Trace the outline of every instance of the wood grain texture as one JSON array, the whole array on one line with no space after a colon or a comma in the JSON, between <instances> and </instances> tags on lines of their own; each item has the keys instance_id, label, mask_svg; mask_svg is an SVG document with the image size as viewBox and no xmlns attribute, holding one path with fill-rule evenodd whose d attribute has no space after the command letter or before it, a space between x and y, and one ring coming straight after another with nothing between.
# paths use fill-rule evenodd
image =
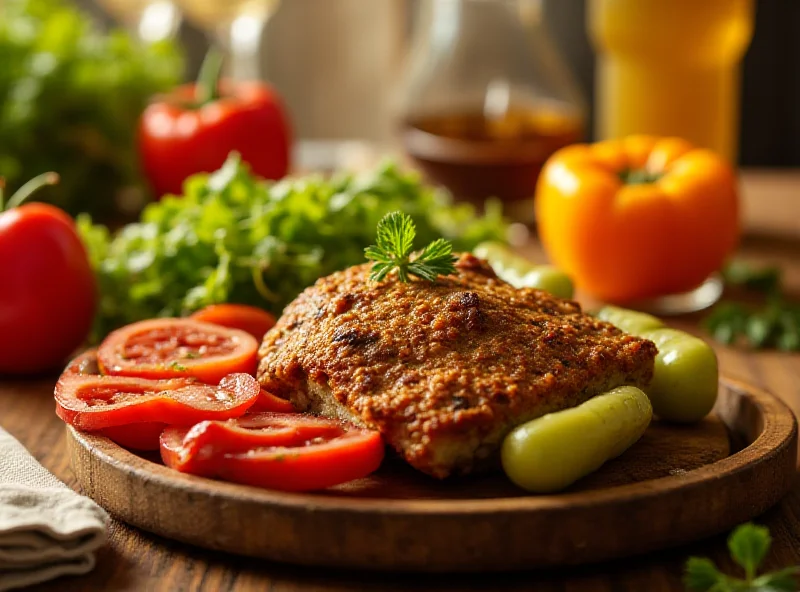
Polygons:
<instances>
[{"instance_id":1,"label":"wood grain texture","mask_svg":"<svg viewBox=\"0 0 800 592\"><path fill-rule=\"evenodd\" d=\"M727 457L728 434L712 419L694 428L660 425L629 452L596 473L588 488L580 482L569 491L555 495L529 496L498 475L439 482L390 462L372 477L321 493L303 494L269 491L182 474L128 451L107 439L67 428L72 469L86 493L125 522L166 537L209 548L278 561L316 566L409 571L500 571L579 564L622 557L680 544L722 532L767 510L791 488L797 453L797 426L791 411L776 398L742 383L722 382L716 414L744 448Z\"/></svg>"},{"instance_id":2,"label":"wood grain texture","mask_svg":"<svg viewBox=\"0 0 800 592\"><path fill-rule=\"evenodd\" d=\"M210 592L229 591L288 592L470 592L482 590L510 592L685 592L680 578L686 559L692 555L709 557L728 573L740 573L731 561L722 535L670 550L651 553L637 558L575 568L503 574L435 575L405 575L294 567L192 547L155 536L113 521L108 545L99 551L96 570L85 576L64 578L29 589L33 592L82 592L87 591ZM795 210L800 194L800 172L778 174L773 177L769 171L761 171L756 175L743 175L748 184L748 218L759 222L759 236L745 238L739 252L751 261L782 265L789 293L800 298L800 240L770 236L773 226L796 228L800 221L785 214ZM77 482L70 469L63 423L55 416L52 393L55 376L34 380L0 380L0 425L18 438L44 466L69 485L77 489ZM800 356L773 352L751 352L744 349L716 346L722 372L779 395L796 413L800 413ZM756 521L768 527L773 537L773 546L764 563L765 571L800 564L800 476L796 476L791 492ZM696 324L702 314L669 320L672 325L701 334ZM772 193L774 182L791 187L777 200ZM542 252L534 245L525 250L534 260L543 260Z\"/></svg>"}]
</instances>

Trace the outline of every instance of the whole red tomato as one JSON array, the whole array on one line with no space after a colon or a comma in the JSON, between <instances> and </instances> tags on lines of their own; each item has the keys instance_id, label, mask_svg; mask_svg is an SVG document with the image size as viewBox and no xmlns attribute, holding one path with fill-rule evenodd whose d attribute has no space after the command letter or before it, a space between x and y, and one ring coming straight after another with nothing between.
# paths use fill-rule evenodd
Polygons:
<instances>
[{"instance_id":1,"label":"whole red tomato","mask_svg":"<svg viewBox=\"0 0 800 592\"><path fill-rule=\"evenodd\" d=\"M280 99L273 89L261 82L240 82L224 81L219 84L219 96L197 104L198 85L190 84L182 86L160 100L148 106L141 117L139 133L139 149L142 166L156 196L182 193L182 182L193 173L217 171L232 151L237 151L255 174L267 179L279 179L288 173L290 158L290 127Z\"/></svg>"},{"instance_id":2,"label":"whole red tomato","mask_svg":"<svg viewBox=\"0 0 800 592\"><path fill-rule=\"evenodd\" d=\"M90 331L96 303L95 279L85 250L71 218L60 209L46 204L34 203L11 208L0 213L0 261L2 265L0 288L0 374L28 374L51 370L63 365L67 358L85 339Z\"/></svg>"}]
</instances>

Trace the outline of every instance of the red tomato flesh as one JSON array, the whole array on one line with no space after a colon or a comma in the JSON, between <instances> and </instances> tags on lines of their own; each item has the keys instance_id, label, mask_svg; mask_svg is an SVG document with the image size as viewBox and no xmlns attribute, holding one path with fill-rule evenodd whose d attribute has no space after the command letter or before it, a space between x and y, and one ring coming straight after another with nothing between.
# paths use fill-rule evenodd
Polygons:
<instances>
[{"instance_id":1,"label":"red tomato flesh","mask_svg":"<svg viewBox=\"0 0 800 592\"><path fill-rule=\"evenodd\" d=\"M180 471L265 488L289 491L306 491L322 489L367 476L379 467L384 455L384 446L379 433L334 420L298 414L262 413L228 421L205 421L192 427L169 427L161 434L161 455L165 464Z\"/></svg>"},{"instance_id":2,"label":"red tomato flesh","mask_svg":"<svg viewBox=\"0 0 800 592\"><path fill-rule=\"evenodd\" d=\"M64 374L89 375L99 376L100 372L97 360L97 352L94 348L85 351L74 358L69 362L64 371Z\"/></svg>"},{"instance_id":3,"label":"red tomato flesh","mask_svg":"<svg viewBox=\"0 0 800 592\"><path fill-rule=\"evenodd\" d=\"M293 404L289 401L276 396L262 389L260 394L257 400L249 410L249 413L273 412L286 413L291 413L296 411Z\"/></svg>"},{"instance_id":4,"label":"red tomato flesh","mask_svg":"<svg viewBox=\"0 0 800 592\"><path fill-rule=\"evenodd\" d=\"M245 373L254 374L256 369L258 343L254 337L243 331L189 319L154 319L131 324L113 332L103 341L98 350L98 363L103 374L154 379L192 377L210 384L215 384L226 375L234 373Z\"/></svg>"},{"instance_id":5,"label":"red tomato flesh","mask_svg":"<svg viewBox=\"0 0 800 592\"><path fill-rule=\"evenodd\" d=\"M78 375L64 373L55 387L56 411L61 419L77 428L90 431L123 425L147 422L155 422L179 425L191 425L207 419L226 419L242 415L257 400L261 389L256 379L247 374L239 373L225 376L216 387L200 383L193 379L182 378L158 380L127 377Z\"/></svg>"},{"instance_id":6,"label":"red tomato flesh","mask_svg":"<svg viewBox=\"0 0 800 592\"><path fill-rule=\"evenodd\" d=\"M116 426L102 429L99 433L122 446L133 450L148 451L158 450L160 443L160 436L164 429L168 428L168 424L159 422L145 422Z\"/></svg>"},{"instance_id":7,"label":"red tomato flesh","mask_svg":"<svg viewBox=\"0 0 800 592\"><path fill-rule=\"evenodd\" d=\"M248 332L260 342L268 330L272 328L276 322L275 317L267 311L253 306L238 304L220 304L208 306L192 314L191 318L200 321L212 323L231 328L235 328Z\"/></svg>"}]
</instances>

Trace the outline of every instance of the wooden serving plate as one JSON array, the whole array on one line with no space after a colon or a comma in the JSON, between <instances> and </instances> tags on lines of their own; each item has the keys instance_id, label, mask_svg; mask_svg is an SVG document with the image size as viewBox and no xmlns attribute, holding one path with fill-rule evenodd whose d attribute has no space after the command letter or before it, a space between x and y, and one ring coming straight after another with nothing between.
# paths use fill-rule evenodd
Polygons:
<instances>
[{"instance_id":1,"label":"wooden serving plate","mask_svg":"<svg viewBox=\"0 0 800 592\"><path fill-rule=\"evenodd\" d=\"M720 533L765 511L789 491L795 471L797 452L797 424L791 411L774 396L741 383L722 379L716 413L694 427L654 423L636 446L565 492L555 495L527 495L500 475L466 478L440 483L394 461L369 478L318 493L296 494L264 490L185 475L124 449L105 438L67 429L72 468L86 493L121 520L148 531L202 547L296 564L390 570L451 571L498 571L594 562L665 548Z\"/></svg>"}]
</instances>

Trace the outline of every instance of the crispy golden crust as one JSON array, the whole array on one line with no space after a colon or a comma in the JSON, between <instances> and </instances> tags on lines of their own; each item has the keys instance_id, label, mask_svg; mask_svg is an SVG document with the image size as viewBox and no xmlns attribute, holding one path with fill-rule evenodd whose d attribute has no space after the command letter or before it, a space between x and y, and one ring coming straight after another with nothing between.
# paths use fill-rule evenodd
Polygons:
<instances>
[{"instance_id":1,"label":"crispy golden crust","mask_svg":"<svg viewBox=\"0 0 800 592\"><path fill-rule=\"evenodd\" d=\"M578 303L560 300L538 290L516 289L497 278L488 264L466 253L457 261L458 274L431 282L415 280L405 284L391 278L379 283L368 281L369 264L353 267L318 280L287 307L277 325L266 335L260 349L259 379L266 389L302 407L332 415L347 416L381 431L387 441L415 468L437 477L472 471L495 453L504 435L516 425L549 412L573 406L601 392L622 384L645 385L651 379L656 349L654 343L625 334L614 327L582 313Z\"/></svg>"}]
</instances>

